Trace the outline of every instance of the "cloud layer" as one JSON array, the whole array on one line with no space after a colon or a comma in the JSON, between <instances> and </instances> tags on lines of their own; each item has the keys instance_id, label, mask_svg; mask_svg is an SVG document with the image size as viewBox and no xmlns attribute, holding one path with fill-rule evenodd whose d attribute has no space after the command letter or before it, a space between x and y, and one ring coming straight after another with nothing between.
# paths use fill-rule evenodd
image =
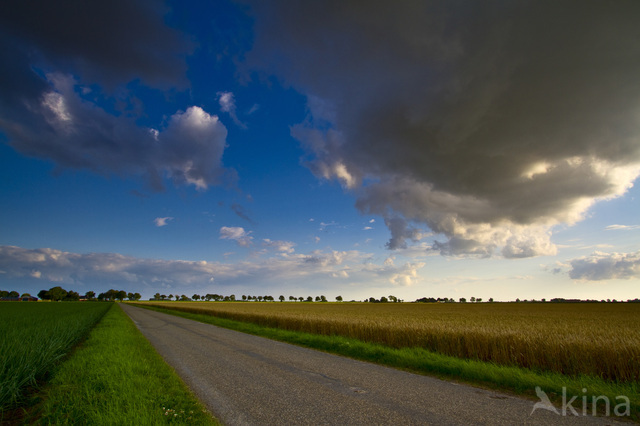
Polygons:
<instances>
[{"instance_id":1,"label":"cloud layer","mask_svg":"<svg viewBox=\"0 0 640 426\"><path fill-rule=\"evenodd\" d=\"M138 258L114 253L100 253L78 254L48 248L28 249L12 246L0 246L0 288L10 287L19 283L20 288L38 287L47 288L55 283L73 287L86 286L94 288L121 286L133 289L155 291L167 287L181 289L185 287L194 288L214 285L247 285L255 289L261 285L274 284L283 287L294 285L302 290L307 286L299 284L301 279L309 285L315 279L321 280L324 286L329 278L340 278L340 285L363 285L367 288L390 284L400 286L413 285L418 279L418 270L425 265L419 261L395 265L392 258L381 264L371 263L371 255L357 251L314 251L308 254L293 254L293 242L264 240L264 245L277 250L278 256L259 259L255 261L226 264L217 262L147 259ZM246 235L237 229L226 228L225 233L239 239Z\"/></svg>"},{"instance_id":2,"label":"cloud layer","mask_svg":"<svg viewBox=\"0 0 640 426\"><path fill-rule=\"evenodd\" d=\"M579 12L572 3L510 1L474 3L444 0L393 3L378 1L364 3L351 1L295 2L273 0L251 2L256 18L256 42L247 64L276 73L308 97L309 118L291 129L309 153L306 164L320 177L337 180L358 195L357 207L364 213L383 215L392 235L388 248L404 247L416 228L424 225L446 238L431 247L447 255L526 257L556 253L549 234L554 224L578 222L594 202L623 195L640 173L640 80L640 28L637 24L640 2L622 0L614 8L597 1L582 2Z\"/></svg>"}]
</instances>

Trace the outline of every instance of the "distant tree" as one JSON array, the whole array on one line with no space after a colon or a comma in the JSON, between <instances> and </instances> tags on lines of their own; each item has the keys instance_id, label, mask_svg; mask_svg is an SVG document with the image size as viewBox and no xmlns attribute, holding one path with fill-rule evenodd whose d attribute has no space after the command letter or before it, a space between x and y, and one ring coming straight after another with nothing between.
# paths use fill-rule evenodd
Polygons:
<instances>
[{"instance_id":1,"label":"distant tree","mask_svg":"<svg viewBox=\"0 0 640 426\"><path fill-rule=\"evenodd\" d=\"M163 294L163 295L160 296L160 299L163 301L168 298L167 297L167 296Z\"/></svg>"},{"instance_id":2,"label":"distant tree","mask_svg":"<svg viewBox=\"0 0 640 426\"><path fill-rule=\"evenodd\" d=\"M380 302L383 303L387 303L388 301L388 299L387 298L383 296L382 298L381 296Z\"/></svg>"},{"instance_id":3,"label":"distant tree","mask_svg":"<svg viewBox=\"0 0 640 426\"><path fill-rule=\"evenodd\" d=\"M316 296L315 299L316 302L319 302L321 300L320 296Z\"/></svg>"},{"instance_id":4,"label":"distant tree","mask_svg":"<svg viewBox=\"0 0 640 426\"><path fill-rule=\"evenodd\" d=\"M339 295L335 297L335 300L339 302L342 302L343 300L342 296Z\"/></svg>"},{"instance_id":5,"label":"distant tree","mask_svg":"<svg viewBox=\"0 0 640 426\"><path fill-rule=\"evenodd\" d=\"M153 298L153 300L160 300L161 298L161 297L160 293L156 293Z\"/></svg>"},{"instance_id":6,"label":"distant tree","mask_svg":"<svg viewBox=\"0 0 640 426\"><path fill-rule=\"evenodd\" d=\"M4 290L0 290L0 298L7 297L8 297L9 293L9 291ZM39 297L41 298L43 297L40 297L40 293L45 292L47 291L43 290L39 293Z\"/></svg>"},{"instance_id":7,"label":"distant tree","mask_svg":"<svg viewBox=\"0 0 640 426\"><path fill-rule=\"evenodd\" d=\"M312 296L308 296L306 300L308 302L313 302L313 300Z\"/></svg>"},{"instance_id":8,"label":"distant tree","mask_svg":"<svg viewBox=\"0 0 640 426\"><path fill-rule=\"evenodd\" d=\"M297 298L291 295L289 297L289 301L296 301L297 299Z\"/></svg>"},{"instance_id":9,"label":"distant tree","mask_svg":"<svg viewBox=\"0 0 640 426\"><path fill-rule=\"evenodd\" d=\"M258 301L262 301L263 297L264 296L258 296Z\"/></svg>"},{"instance_id":10,"label":"distant tree","mask_svg":"<svg viewBox=\"0 0 640 426\"><path fill-rule=\"evenodd\" d=\"M59 286L57 286L50 289L49 289L48 293L50 297L51 300L55 301L59 301L64 299L68 292Z\"/></svg>"},{"instance_id":11,"label":"distant tree","mask_svg":"<svg viewBox=\"0 0 640 426\"><path fill-rule=\"evenodd\" d=\"M476 302L479 303L481 303L483 299L481 298L476 298Z\"/></svg>"},{"instance_id":12,"label":"distant tree","mask_svg":"<svg viewBox=\"0 0 640 426\"><path fill-rule=\"evenodd\" d=\"M492 303L494 302L494 299L493 298L489 298L489 302Z\"/></svg>"},{"instance_id":13,"label":"distant tree","mask_svg":"<svg viewBox=\"0 0 640 426\"><path fill-rule=\"evenodd\" d=\"M127 296L127 292L123 291L125 290L121 290L116 292L115 298L119 300L119 301L123 301Z\"/></svg>"},{"instance_id":14,"label":"distant tree","mask_svg":"<svg viewBox=\"0 0 640 426\"><path fill-rule=\"evenodd\" d=\"M169 300L171 301L173 299L174 295L173 294L169 294L168 297Z\"/></svg>"},{"instance_id":15,"label":"distant tree","mask_svg":"<svg viewBox=\"0 0 640 426\"><path fill-rule=\"evenodd\" d=\"M467 299L466 301L466 298L460 298L459 301L461 303L466 303Z\"/></svg>"},{"instance_id":16,"label":"distant tree","mask_svg":"<svg viewBox=\"0 0 640 426\"><path fill-rule=\"evenodd\" d=\"M183 295L180 296L180 301L188 301L190 300L187 296L183 294Z\"/></svg>"},{"instance_id":17,"label":"distant tree","mask_svg":"<svg viewBox=\"0 0 640 426\"><path fill-rule=\"evenodd\" d=\"M475 297L471 297L470 300L471 303L473 303L477 300L476 299Z\"/></svg>"},{"instance_id":18,"label":"distant tree","mask_svg":"<svg viewBox=\"0 0 640 426\"><path fill-rule=\"evenodd\" d=\"M38 297L41 299L46 300L50 300L50 296L48 291L43 289L38 293ZM8 292L4 291L2 292L0 292L0 297L4 297L8 296Z\"/></svg>"},{"instance_id":19,"label":"distant tree","mask_svg":"<svg viewBox=\"0 0 640 426\"><path fill-rule=\"evenodd\" d=\"M69 290L63 300L68 301L78 301L80 297L79 293Z\"/></svg>"},{"instance_id":20,"label":"distant tree","mask_svg":"<svg viewBox=\"0 0 640 426\"><path fill-rule=\"evenodd\" d=\"M85 293L85 296L87 300L91 300L95 299L96 295L95 292L91 291L89 291Z\"/></svg>"},{"instance_id":21,"label":"distant tree","mask_svg":"<svg viewBox=\"0 0 640 426\"><path fill-rule=\"evenodd\" d=\"M192 297L192 299L198 301L196 300L200 300L200 295L196 294L195 293Z\"/></svg>"},{"instance_id":22,"label":"distant tree","mask_svg":"<svg viewBox=\"0 0 640 426\"><path fill-rule=\"evenodd\" d=\"M370 297L369 300L370 303L376 303L379 301L374 298L375 297Z\"/></svg>"},{"instance_id":23,"label":"distant tree","mask_svg":"<svg viewBox=\"0 0 640 426\"><path fill-rule=\"evenodd\" d=\"M327 302L327 298L323 295L320 296L320 301L323 302Z\"/></svg>"},{"instance_id":24,"label":"distant tree","mask_svg":"<svg viewBox=\"0 0 640 426\"><path fill-rule=\"evenodd\" d=\"M246 295L242 295L242 300L245 301L247 300L247 296Z\"/></svg>"},{"instance_id":25,"label":"distant tree","mask_svg":"<svg viewBox=\"0 0 640 426\"><path fill-rule=\"evenodd\" d=\"M18 297L21 295L16 291L10 291L8 295L10 297Z\"/></svg>"},{"instance_id":26,"label":"distant tree","mask_svg":"<svg viewBox=\"0 0 640 426\"><path fill-rule=\"evenodd\" d=\"M284 302L285 298L285 297L284 295L280 295L279 298L280 302Z\"/></svg>"}]
</instances>

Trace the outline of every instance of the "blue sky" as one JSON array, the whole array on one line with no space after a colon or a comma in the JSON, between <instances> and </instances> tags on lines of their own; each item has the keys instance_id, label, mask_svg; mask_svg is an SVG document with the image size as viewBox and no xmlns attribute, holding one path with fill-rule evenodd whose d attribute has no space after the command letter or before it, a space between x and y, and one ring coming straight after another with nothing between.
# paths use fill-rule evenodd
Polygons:
<instances>
[{"instance_id":1,"label":"blue sky","mask_svg":"<svg viewBox=\"0 0 640 426\"><path fill-rule=\"evenodd\" d=\"M0 83L0 224L0 288L34 293L58 285L77 292L123 289L150 297L154 294L323 295L357 300L392 295L408 301L423 297L477 298L501 300L554 298L625 299L640 297L640 190L634 186L640 173L640 52L637 2L620 2L613 8L587 1L577 15L570 4L414 2L300 2L272 1L158 2L125 0L101 3L36 2L34 6L11 2L0 7L0 50L3 56Z\"/></svg>"}]
</instances>

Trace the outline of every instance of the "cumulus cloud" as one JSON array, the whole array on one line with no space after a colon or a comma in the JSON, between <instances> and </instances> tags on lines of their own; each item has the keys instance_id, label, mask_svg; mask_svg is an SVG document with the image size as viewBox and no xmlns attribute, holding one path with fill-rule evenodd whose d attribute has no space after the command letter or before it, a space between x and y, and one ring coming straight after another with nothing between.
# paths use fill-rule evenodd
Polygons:
<instances>
[{"instance_id":1,"label":"cumulus cloud","mask_svg":"<svg viewBox=\"0 0 640 426\"><path fill-rule=\"evenodd\" d=\"M251 231L247 232L241 227L228 227L224 226L220 228L220 239L227 239L236 241L237 244L242 247L247 247L252 245L253 236L250 237Z\"/></svg>"},{"instance_id":2,"label":"cumulus cloud","mask_svg":"<svg viewBox=\"0 0 640 426\"><path fill-rule=\"evenodd\" d=\"M632 253L613 253L595 252L589 256L571 260L569 263L571 268L568 275L573 279L595 281L615 279L627 279L640 278L640 251Z\"/></svg>"},{"instance_id":3,"label":"cumulus cloud","mask_svg":"<svg viewBox=\"0 0 640 426\"><path fill-rule=\"evenodd\" d=\"M0 73L0 128L8 137L9 143L17 150L27 155L49 159L64 168L86 169L97 173L144 177L154 190L163 190L163 178L169 178L176 184L191 184L200 189L218 183L225 173L232 178L233 172L225 170L221 164L222 153L226 145L226 128L217 119L196 105L169 116L167 125L158 125L156 129L143 127L135 123L142 111L134 111L136 101L123 86L135 79L151 87L164 89L187 86L185 58L193 49L185 37L165 25L164 16L168 11L161 2L141 1L86 2L74 1L62 7L57 3L37 0L31 3L15 2L0 5L0 59L4 65ZM125 104L124 110L108 111L95 103L94 99L114 100L109 93L120 87L119 102Z\"/></svg>"},{"instance_id":4,"label":"cumulus cloud","mask_svg":"<svg viewBox=\"0 0 640 426\"><path fill-rule=\"evenodd\" d=\"M292 127L292 133L307 151L306 164L319 178L336 179L358 196L357 206L363 213L381 215L392 233L388 248L401 248L413 240L412 233L424 225L445 238L431 247L447 255L526 257L556 253L549 234L554 225L577 223L593 203L623 195L640 174L640 122L637 118L640 110L640 46L634 41L640 38L640 28L635 19L640 13L640 2L623 0L614 9L596 0L582 3L579 15L572 4L560 2L499 2L463 3L440 0L395 3L378 1L364 3L352 1L294 2L274 0L250 2L256 13L256 41L246 63L275 73L307 96L309 114L305 121Z\"/></svg>"},{"instance_id":5,"label":"cumulus cloud","mask_svg":"<svg viewBox=\"0 0 640 426\"><path fill-rule=\"evenodd\" d=\"M168 221L175 219L172 217L158 217L154 219L154 222L157 227L163 227L167 225L168 225Z\"/></svg>"},{"instance_id":6,"label":"cumulus cloud","mask_svg":"<svg viewBox=\"0 0 640 426\"><path fill-rule=\"evenodd\" d=\"M39 102L31 106L32 116L30 120L10 123L0 118L0 124L9 135L11 144L18 150L29 155L51 159L61 166L89 170L102 174L137 175L144 176L154 190L164 189L163 178L168 177L176 184L191 184L200 189L206 189L209 185L218 184L226 171L222 165L222 157L226 144L227 130L217 117L209 114L198 106L189 107L186 111L178 111L170 117L166 126L160 130L139 127L131 117L112 115L96 105L81 98L77 91L77 83L71 75L49 74L48 81L51 86L43 95Z\"/></svg>"}]
</instances>

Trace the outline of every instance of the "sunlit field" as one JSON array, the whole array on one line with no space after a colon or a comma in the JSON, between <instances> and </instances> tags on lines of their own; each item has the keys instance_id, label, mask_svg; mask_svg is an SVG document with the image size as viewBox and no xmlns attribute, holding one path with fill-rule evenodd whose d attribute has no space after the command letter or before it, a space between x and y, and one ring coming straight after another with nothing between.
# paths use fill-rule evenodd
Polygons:
<instances>
[{"instance_id":1,"label":"sunlit field","mask_svg":"<svg viewBox=\"0 0 640 426\"><path fill-rule=\"evenodd\" d=\"M640 377L640 304L628 303L579 303L574 304L546 303L417 304L401 303L315 303L191 302L145 302L145 305L154 305L182 311L205 314L283 329L329 335L338 335L394 347L421 347L435 352L458 357L573 375L585 374L620 382L638 381Z\"/></svg>"},{"instance_id":2,"label":"sunlit field","mask_svg":"<svg viewBox=\"0 0 640 426\"><path fill-rule=\"evenodd\" d=\"M26 388L32 387L40 380L47 378L53 366L69 352L73 345L85 337L113 304L103 303L77 303L71 302L49 303L0 302L0 411L13 406L20 402Z\"/></svg>"}]
</instances>

